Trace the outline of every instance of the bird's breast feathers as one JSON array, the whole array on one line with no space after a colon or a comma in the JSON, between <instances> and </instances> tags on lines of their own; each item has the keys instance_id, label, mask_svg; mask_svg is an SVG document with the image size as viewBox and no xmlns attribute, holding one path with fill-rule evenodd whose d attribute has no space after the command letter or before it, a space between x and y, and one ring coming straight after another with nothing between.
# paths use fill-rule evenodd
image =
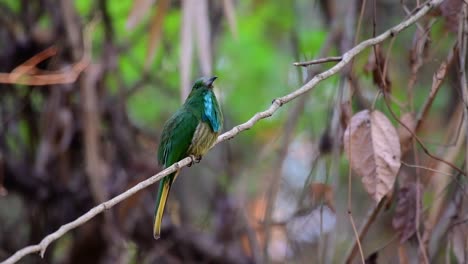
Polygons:
<instances>
[{"instance_id":1,"label":"bird's breast feathers","mask_svg":"<svg viewBox=\"0 0 468 264\"><path fill-rule=\"evenodd\" d=\"M215 142L219 133L214 133L211 128L209 124L205 122L200 122L197 126L192 138L191 144L188 151L191 155L201 156L205 154Z\"/></svg>"}]
</instances>

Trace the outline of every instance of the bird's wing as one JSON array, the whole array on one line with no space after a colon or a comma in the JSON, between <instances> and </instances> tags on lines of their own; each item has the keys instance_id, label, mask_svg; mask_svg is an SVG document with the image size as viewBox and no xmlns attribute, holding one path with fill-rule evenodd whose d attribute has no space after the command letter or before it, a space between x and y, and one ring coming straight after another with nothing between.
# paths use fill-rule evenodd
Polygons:
<instances>
[{"instance_id":1,"label":"bird's wing","mask_svg":"<svg viewBox=\"0 0 468 264\"><path fill-rule=\"evenodd\" d=\"M168 167L186 156L193 137L194 133L199 122L194 114L182 108L173 115L166 123L163 130L160 144L158 150L158 160L160 164L164 165L164 167Z\"/></svg>"}]
</instances>

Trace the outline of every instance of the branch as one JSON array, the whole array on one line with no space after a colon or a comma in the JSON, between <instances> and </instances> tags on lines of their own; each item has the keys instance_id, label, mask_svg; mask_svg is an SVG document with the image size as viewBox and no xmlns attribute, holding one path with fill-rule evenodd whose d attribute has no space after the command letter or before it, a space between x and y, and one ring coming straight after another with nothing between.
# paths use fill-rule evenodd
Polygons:
<instances>
[{"instance_id":1,"label":"branch","mask_svg":"<svg viewBox=\"0 0 468 264\"><path fill-rule=\"evenodd\" d=\"M304 85L295 91L284 96L273 100L272 104L267 110L257 113L245 123L236 126L227 132L219 136L215 145L227 140L233 138L242 131L247 130L254 126L258 121L272 116L280 107L298 97L310 91L317 86L317 84L335 74L345 67L353 58L367 48L380 43L389 38L393 37L397 34L416 22L419 19L429 12L434 6L439 4L444 0L431 0L418 9L413 15L404 21L376 37L362 42L347 52L343 54L341 61L328 70L317 75ZM0 264L12 264L18 261L25 256L39 251L43 258L48 245L62 236L69 231L85 223L97 215L112 207L131 196L137 192L153 184L159 180L177 170L190 164L192 161L192 157L187 157L146 180L141 182L128 190L109 200L96 206L83 215L71 222L60 227L58 230L47 236L38 244L26 247L18 251Z\"/></svg>"},{"instance_id":2,"label":"branch","mask_svg":"<svg viewBox=\"0 0 468 264\"><path fill-rule=\"evenodd\" d=\"M338 62L342 60L342 57L340 56L336 56L334 57L330 57L317 59L309 61L301 62L296 62L292 64L295 66L302 66L304 67L316 64L320 64L330 62Z\"/></svg>"},{"instance_id":3,"label":"branch","mask_svg":"<svg viewBox=\"0 0 468 264\"><path fill-rule=\"evenodd\" d=\"M10 73L0 73L0 83L11 84L16 84L36 86L73 83L87 67L90 61L88 58L84 57L74 64L68 69L53 71L45 73L34 73L39 71L36 67L39 63L55 55L57 51L53 46L35 55L22 64L18 66Z\"/></svg>"}]
</instances>

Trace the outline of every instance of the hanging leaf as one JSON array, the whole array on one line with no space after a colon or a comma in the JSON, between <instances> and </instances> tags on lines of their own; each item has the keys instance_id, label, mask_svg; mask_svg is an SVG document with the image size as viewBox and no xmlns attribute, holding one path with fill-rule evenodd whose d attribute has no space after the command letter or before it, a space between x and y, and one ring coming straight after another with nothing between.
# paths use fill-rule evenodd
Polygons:
<instances>
[{"instance_id":1,"label":"hanging leaf","mask_svg":"<svg viewBox=\"0 0 468 264\"><path fill-rule=\"evenodd\" d=\"M412 143L412 135L413 134L408 131L409 128L413 133L415 132L416 122L414 114L410 112L409 112L402 115L400 121L406 126L400 125L398 128L398 134L401 147L402 156L403 155L408 151L411 149Z\"/></svg>"},{"instance_id":2,"label":"hanging leaf","mask_svg":"<svg viewBox=\"0 0 468 264\"><path fill-rule=\"evenodd\" d=\"M235 10L233 0L224 0L223 5L224 14L225 14L232 36L233 34L234 39L237 39L238 37L237 24Z\"/></svg>"},{"instance_id":3,"label":"hanging leaf","mask_svg":"<svg viewBox=\"0 0 468 264\"><path fill-rule=\"evenodd\" d=\"M196 30L195 38L197 45L198 57L200 61L201 70L203 75L211 75L212 71L211 45L211 41L210 37L211 33L208 11L208 5L207 0L197 0L194 6L196 11L194 16L195 20L195 32Z\"/></svg>"},{"instance_id":4,"label":"hanging leaf","mask_svg":"<svg viewBox=\"0 0 468 264\"><path fill-rule=\"evenodd\" d=\"M468 225L465 223L461 223L454 225L454 226L450 233L449 238L453 246L452 250L453 254L457 260L458 262L456 263L468 263Z\"/></svg>"},{"instance_id":5,"label":"hanging leaf","mask_svg":"<svg viewBox=\"0 0 468 264\"><path fill-rule=\"evenodd\" d=\"M377 203L392 189L399 169L401 164L401 156L399 139L396 130L384 114L378 111L374 111L364 110L354 115L351 119L350 124L347 128L344 134L344 145L346 154L350 162L351 167L362 179L363 184L366 190Z\"/></svg>"},{"instance_id":6,"label":"hanging leaf","mask_svg":"<svg viewBox=\"0 0 468 264\"><path fill-rule=\"evenodd\" d=\"M368 256L365 261L365 264L377 264L378 262L378 256L379 252L377 251L373 253Z\"/></svg>"},{"instance_id":7,"label":"hanging leaf","mask_svg":"<svg viewBox=\"0 0 468 264\"><path fill-rule=\"evenodd\" d=\"M313 203L319 203L323 202L325 204L334 212L335 212L334 199L333 189L328 185L323 183L312 183L310 186L310 197Z\"/></svg>"},{"instance_id":8,"label":"hanging leaf","mask_svg":"<svg viewBox=\"0 0 468 264\"><path fill-rule=\"evenodd\" d=\"M403 243L411 237L415 233L416 229L416 219L417 205L421 211L422 205L421 199L420 197L419 204L416 202L417 198L417 192L419 191L421 197L422 195L422 185L414 183L409 183L408 185L403 187L399 189L397 196L397 203L394 215L392 221L392 226L399 234L400 239L400 243Z\"/></svg>"},{"instance_id":9,"label":"hanging leaf","mask_svg":"<svg viewBox=\"0 0 468 264\"><path fill-rule=\"evenodd\" d=\"M184 0L182 3L182 8L181 43L180 70L181 72L181 99L183 102L188 95L190 91L191 85L190 87L191 70L193 54L193 23L195 14L193 13L195 12L193 0Z\"/></svg>"},{"instance_id":10,"label":"hanging leaf","mask_svg":"<svg viewBox=\"0 0 468 264\"><path fill-rule=\"evenodd\" d=\"M340 123L342 127L342 129L346 129L348 126L353 113L351 104L349 100L348 101L342 102L340 106Z\"/></svg>"},{"instance_id":11,"label":"hanging leaf","mask_svg":"<svg viewBox=\"0 0 468 264\"><path fill-rule=\"evenodd\" d=\"M170 0L159 0L157 8L151 20L150 28L150 32L148 44L146 60L145 65L145 69L148 70L153 60L155 54L159 45L162 33L162 28L167 9L168 9Z\"/></svg>"},{"instance_id":12,"label":"hanging leaf","mask_svg":"<svg viewBox=\"0 0 468 264\"><path fill-rule=\"evenodd\" d=\"M126 25L127 29L131 29L135 27L142 19L143 18L145 13L149 10L151 6L154 2L154 0L135 0L129 15L127 19L127 21Z\"/></svg>"},{"instance_id":13,"label":"hanging leaf","mask_svg":"<svg viewBox=\"0 0 468 264\"><path fill-rule=\"evenodd\" d=\"M364 68L364 73L371 73L373 78L373 82L383 91L387 93L391 92L391 84L388 74L389 76L388 70L386 73L385 63L386 59L379 45L376 45L375 48L369 55L368 61Z\"/></svg>"},{"instance_id":14,"label":"hanging leaf","mask_svg":"<svg viewBox=\"0 0 468 264\"><path fill-rule=\"evenodd\" d=\"M463 0L445 0L440 4L436 10L438 11L438 15L442 16L445 20L445 24L444 25L448 30L452 32L456 32L458 31L459 19L459 15L461 15Z\"/></svg>"}]
</instances>

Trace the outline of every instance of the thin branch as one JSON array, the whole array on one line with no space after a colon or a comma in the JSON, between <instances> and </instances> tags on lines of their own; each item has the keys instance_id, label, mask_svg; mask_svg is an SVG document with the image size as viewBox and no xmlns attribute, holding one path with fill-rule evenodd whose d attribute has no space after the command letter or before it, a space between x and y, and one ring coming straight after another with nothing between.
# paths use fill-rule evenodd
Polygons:
<instances>
[{"instance_id":1,"label":"thin branch","mask_svg":"<svg viewBox=\"0 0 468 264\"><path fill-rule=\"evenodd\" d=\"M468 126L468 110L466 106L468 103L468 88L466 72L466 60L468 45L467 41L468 31L468 4L464 3L462 7L462 11L460 15L459 30L458 35L459 51L458 56L459 54L459 60L460 82L460 87L462 91L463 101L465 105L464 110L465 125ZM465 151L465 169L468 169L468 144ZM465 136L468 143L468 127L466 130L466 134Z\"/></svg>"},{"instance_id":2,"label":"thin branch","mask_svg":"<svg viewBox=\"0 0 468 264\"><path fill-rule=\"evenodd\" d=\"M405 166L411 168L418 168L433 172L441 174L447 176L454 177L457 175L453 174L447 173L443 171L438 170L423 166L413 165L415 164L409 164L402 161L401 163Z\"/></svg>"},{"instance_id":3,"label":"thin branch","mask_svg":"<svg viewBox=\"0 0 468 264\"><path fill-rule=\"evenodd\" d=\"M417 119L417 124L415 129L416 133L420 129L423 122L426 118L428 114L437 93L438 93L439 89L442 85L451 66L454 60L457 47L456 43L445 60L441 63L439 67L434 74L433 77L431 89L429 95L424 103L422 108L419 112Z\"/></svg>"},{"instance_id":4,"label":"thin branch","mask_svg":"<svg viewBox=\"0 0 468 264\"><path fill-rule=\"evenodd\" d=\"M57 48L53 46L50 47L40 52L29 59L15 68L11 73L11 77L13 80L18 78L30 72L41 62L57 54Z\"/></svg>"},{"instance_id":5,"label":"thin branch","mask_svg":"<svg viewBox=\"0 0 468 264\"><path fill-rule=\"evenodd\" d=\"M287 154L287 151L293 138L293 134L299 120L299 119L303 112L308 98L308 96L303 96L294 106L289 113L284 127L281 145L275 162L272 168L273 173L271 179L271 183L266 195L267 201L264 217L265 223L264 222L265 241L263 249L264 263L269 263L269 259L268 250L270 243L272 230L271 229L272 215L277 195L280 189L281 169ZM319 56L324 56L329 52L332 42L337 38L339 31L337 26L332 26L333 30L328 35L319 53ZM308 80L322 70L318 67L311 67L308 71L305 81ZM304 80L301 69L297 68L298 70L298 76L300 81ZM296 60L299 58L299 53L296 48L295 53ZM297 42L297 33L296 36L296 44Z\"/></svg>"},{"instance_id":6,"label":"thin branch","mask_svg":"<svg viewBox=\"0 0 468 264\"><path fill-rule=\"evenodd\" d=\"M0 83L11 84L17 84L35 86L72 83L76 81L80 74L86 69L89 64L89 60L86 58L82 58L81 60L71 66L71 68L67 70L59 70L44 74L26 74L29 72L33 72L36 68L30 65L21 64L17 67L10 73L0 73ZM32 60L36 60L36 56L42 54L42 52L29 59Z\"/></svg>"},{"instance_id":7,"label":"thin branch","mask_svg":"<svg viewBox=\"0 0 468 264\"><path fill-rule=\"evenodd\" d=\"M333 56L335 57L330 57L317 59L303 62L296 62L292 64L295 66L301 66L305 67L316 64L320 64L330 62L338 62L342 60L342 57L340 56Z\"/></svg>"},{"instance_id":8,"label":"thin branch","mask_svg":"<svg viewBox=\"0 0 468 264\"><path fill-rule=\"evenodd\" d=\"M280 107L298 97L310 91L317 86L317 84L335 74L344 68L355 56L359 54L367 48L380 43L394 36L410 26L426 14L435 6L441 3L444 0L431 0L415 12L413 16L395 26L376 37L362 42L344 54L341 61L328 70L317 75L304 85L295 91L277 99L274 99L270 107L264 111L257 113L246 122L236 126L218 137L215 145L229 139L233 138L241 132L249 129L255 125L258 121L272 116ZM130 189L107 201L96 206L75 220L60 227L58 230L47 236L38 244L26 247L18 251L0 264L10 264L15 263L27 255L38 252L43 256L49 244L63 236L67 232L85 223L97 215L112 207L133 195L137 192L155 183L164 177L192 163L192 157L187 157L146 180L139 183Z\"/></svg>"},{"instance_id":9,"label":"thin branch","mask_svg":"<svg viewBox=\"0 0 468 264\"><path fill-rule=\"evenodd\" d=\"M75 63L65 69L62 69L54 71L47 71L46 73L42 73L36 66L43 61L57 54L57 47L52 46L40 52L18 66L9 73L0 73L0 83L11 84L16 84L34 86L74 83L80 75L89 65L91 61L90 56L86 53ZM85 30L85 39L84 43L85 49L90 50L90 37L95 27L96 20L93 20L87 27Z\"/></svg>"}]
</instances>

